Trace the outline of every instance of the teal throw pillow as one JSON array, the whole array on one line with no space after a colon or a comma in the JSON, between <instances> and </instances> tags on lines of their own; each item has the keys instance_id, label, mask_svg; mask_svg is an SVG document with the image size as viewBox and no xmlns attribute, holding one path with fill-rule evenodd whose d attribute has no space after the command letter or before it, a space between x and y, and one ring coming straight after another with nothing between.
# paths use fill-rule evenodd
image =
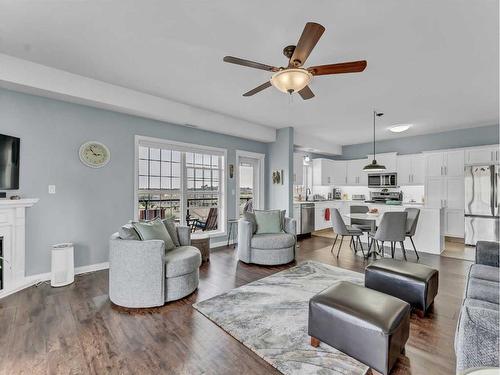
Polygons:
<instances>
[{"instance_id":1,"label":"teal throw pillow","mask_svg":"<svg viewBox=\"0 0 500 375\"><path fill-rule=\"evenodd\" d=\"M282 215L280 210L255 210L254 212L256 220L257 225L257 229L256 234L261 234L282 233Z\"/></svg>"},{"instance_id":2,"label":"teal throw pillow","mask_svg":"<svg viewBox=\"0 0 500 375\"><path fill-rule=\"evenodd\" d=\"M141 240L163 240L165 244L165 251L169 251L175 248L175 245L166 228L163 222L159 219L154 219L156 220L149 221L133 222L132 224L134 228L137 232Z\"/></svg>"}]
</instances>

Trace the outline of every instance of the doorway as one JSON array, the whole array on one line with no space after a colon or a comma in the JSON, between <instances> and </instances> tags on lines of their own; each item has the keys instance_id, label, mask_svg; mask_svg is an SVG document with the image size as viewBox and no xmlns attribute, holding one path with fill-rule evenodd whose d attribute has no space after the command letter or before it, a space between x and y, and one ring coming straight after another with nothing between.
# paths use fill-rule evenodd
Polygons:
<instances>
[{"instance_id":1,"label":"doorway","mask_svg":"<svg viewBox=\"0 0 500 375\"><path fill-rule=\"evenodd\" d=\"M245 209L264 209L264 190L263 185L264 161L265 155L241 151L236 151L236 158L236 218L241 217Z\"/></svg>"}]
</instances>

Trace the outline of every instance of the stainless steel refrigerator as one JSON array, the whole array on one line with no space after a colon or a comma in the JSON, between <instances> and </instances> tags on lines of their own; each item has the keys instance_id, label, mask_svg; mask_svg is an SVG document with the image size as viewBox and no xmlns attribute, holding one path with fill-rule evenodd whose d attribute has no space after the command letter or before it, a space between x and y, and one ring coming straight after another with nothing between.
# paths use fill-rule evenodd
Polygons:
<instances>
[{"instance_id":1,"label":"stainless steel refrigerator","mask_svg":"<svg viewBox=\"0 0 500 375\"><path fill-rule=\"evenodd\" d=\"M499 218L499 173L498 166L494 165L484 165L480 166L465 166L465 244L470 245L475 245L477 241L483 240L496 241L500 241Z\"/></svg>"}]
</instances>

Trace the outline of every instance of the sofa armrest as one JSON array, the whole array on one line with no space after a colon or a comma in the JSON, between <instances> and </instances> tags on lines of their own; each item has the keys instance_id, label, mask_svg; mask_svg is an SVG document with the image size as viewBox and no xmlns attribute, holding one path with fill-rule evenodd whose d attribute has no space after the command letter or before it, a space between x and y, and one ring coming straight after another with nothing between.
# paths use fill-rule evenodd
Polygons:
<instances>
[{"instance_id":1,"label":"sofa armrest","mask_svg":"<svg viewBox=\"0 0 500 375\"><path fill-rule=\"evenodd\" d=\"M164 290L165 280L165 268L164 263L165 245L163 240L146 240L148 241L124 240L120 239L113 235L109 242L109 296L112 302L120 306L134 308L160 306L164 304L165 298Z\"/></svg>"},{"instance_id":2,"label":"sofa armrest","mask_svg":"<svg viewBox=\"0 0 500 375\"><path fill-rule=\"evenodd\" d=\"M297 224L295 219L293 218L285 217L284 222L284 228L285 232L291 234L296 235L296 226Z\"/></svg>"},{"instance_id":3,"label":"sofa armrest","mask_svg":"<svg viewBox=\"0 0 500 375\"><path fill-rule=\"evenodd\" d=\"M188 226L177 226L176 228L179 239L180 245L183 246L187 246L191 245L191 228Z\"/></svg>"},{"instance_id":4,"label":"sofa armrest","mask_svg":"<svg viewBox=\"0 0 500 375\"><path fill-rule=\"evenodd\" d=\"M499 243L495 242L483 241L478 241L476 245L476 252L475 263L478 264L486 265L490 266L499 267Z\"/></svg>"},{"instance_id":5,"label":"sofa armrest","mask_svg":"<svg viewBox=\"0 0 500 375\"><path fill-rule=\"evenodd\" d=\"M253 235L253 225L251 222L241 219L238 222L238 254L239 260L244 261L242 262L250 263L251 259L251 239Z\"/></svg>"}]
</instances>

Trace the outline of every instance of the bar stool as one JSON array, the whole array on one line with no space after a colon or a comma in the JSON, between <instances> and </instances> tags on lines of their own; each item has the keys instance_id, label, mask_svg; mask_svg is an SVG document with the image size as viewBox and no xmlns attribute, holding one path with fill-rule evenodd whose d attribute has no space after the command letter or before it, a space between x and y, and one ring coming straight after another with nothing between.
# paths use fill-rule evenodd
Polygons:
<instances>
[{"instance_id":1,"label":"bar stool","mask_svg":"<svg viewBox=\"0 0 500 375\"><path fill-rule=\"evenodd\" d=\"M333 229L336 234L334 242L332 245L331 251L333 254L334 247L340 234L341 238L336 257L338 258L341 248L343 242L344 236L351 236L351 242L354 246L354 251L357 252L357 247L354 239L355 237L361 248L364 257L365 255L364 250L361 242L359 237L364 233L359 229L355 228L351 226L346 226L337 208L332 208L331 211L332 215L331 220Z\"/></svg>"},{"instance_id":2,"label":"bar stool","mask_svg":"<svg viewBox=\"0 0 500 375\"><path fill-rule=\"evenodd\" d=\"M391 243L391 255L394 259L395 247L396 242L399 242L403 253L404 259L407 260L406 253L404 246L404 242L406 235L406 225L408 213L404 211L405 212L385 212L379 226L376 231L368 233L368 237L372 239L369 246L368 257L372 254L378 254L384 257L384 242L387 241ZM377 241L380 241L382 245L382 253L379 253L380 248ZM377 248L375 251L370 251L373 245Z\"/></svg>"},{"instance_id":3,"label":"bar stool","mask_svg":"<svg viewBox=\"0 0 500 375\"><path fill-rule=\"evenodd\" d=\"M404 209L408 213L406 227L406 237L409 237L413 247L415 253L417 258L417 260L419 260L419 256L413 240L412 238L415 234L418 221L420 213L420 209L416 208L408 207Z\"/></svg>"}]
</instances>

